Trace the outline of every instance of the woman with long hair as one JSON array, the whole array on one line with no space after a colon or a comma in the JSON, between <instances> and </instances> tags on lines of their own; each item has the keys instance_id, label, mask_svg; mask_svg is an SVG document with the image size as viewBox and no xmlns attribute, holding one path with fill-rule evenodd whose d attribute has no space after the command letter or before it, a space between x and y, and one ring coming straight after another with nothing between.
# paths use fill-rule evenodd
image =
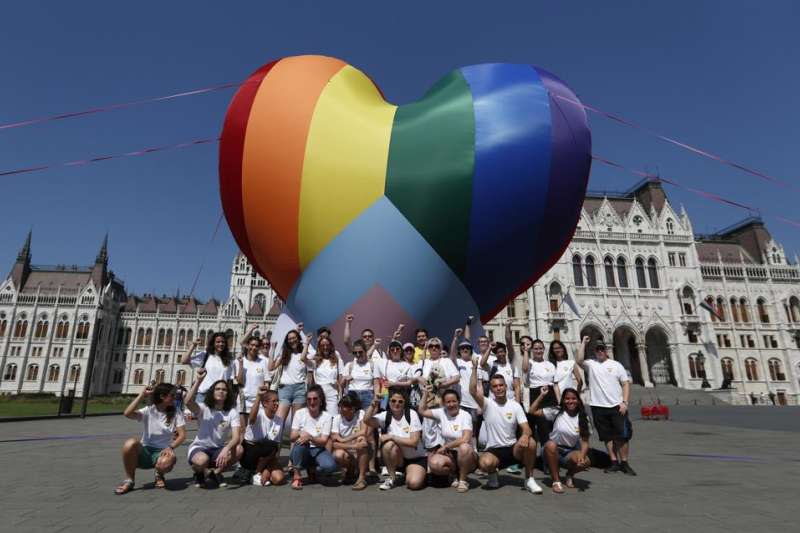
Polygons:
<instances>
[{"instance_id":1,"label":"woman with long hair","mask_svg":"<svg viewBox=\"0 0 800 533\"><path fill-rule=\"evenodd\" d=\"M459 393L453 389L448 389L443 392L442 397L443 407L428 409L428 402L430 395L429 387L425 387L419 409L419 414L438 423L443 442L433 453L429 454L428 459L430 470L433 475L450 477L458 476L451 486L461 493L467 492L469 488L467 476L477 468L478 457L473 444L473 428L471 415L460 407L461 399Z\"/></svg>"},{"instance_id":2,"label":"woman with long hair","mask_svg":"<svg viewBox=\"0 0 800 533\"><path fill-rule=\"evenodd\" d=\"M412 410L404 393L399 389L391 389L389 393L388 410L377 414L380 402L378 398L374 398L363 418L368 426L380 429L380 444L383 460L387 468L388 476L379 487L382 490L390 490L396 485L397 470L404 471L407 489L416 490L422 489L425 485L427 470L427 460L422 441L422 425L417 412Z\"/></svg>"},{"instance_id":3,"label":"woman with long hair","mask_svg":"<svg viewBox=\"0 0 800 533\"><path fill-rule=\"evenodd\" d=\"M297 410L292 419L290 440L293 444L290 454L293 470L292 488L298 490L303 488L301 470L305 469L310 473L327 475L333 473L337 468L336 462L327 448L331 434L332 418L326 411L326 402L324 392L320 385L312 385L307 389L305 401L306 406Z\"/></svg>"},{"instance_id":4,"label":"woman with long hair","mask_svg":"<svg viewBox=\"0 0 800 533\"><path fill-rule=\"evenodd\" d=\"M553 482L552 487L553 492L559 494L564 493L564 485L569 488L574 488L574 476L576 472L586 470L590 467L589 452L589 444L590 432L588 419L580 396L576 389L568 388L561 393L561 400L558 408L541 408L548 391L542 390L531 406L530 411L534 416L544 417L552 421L553 428L543 449L544 460L547 462ZM559 468L567 468L565 480L561 483Z\"/></svg>"},{"instance_id":5,"label":"woman with long hair","mask_svg":"<svg viewBox=\"0 0 800 533\"><path fill-rule=\"evenodd\" d=\"M261 346L261 339L253 334L251 329L246 336L242 344L242 353L238 356L235 364L237 381L242 390L242 400L239 407L242 418L242 427L246 427L246 422L259 390L267 380L269 371L268 367L269 363L268 359L259 353Z\"/></svg>"},{"instance_id":6,"label":"woman with long hair","mask_svg":"<svg viewBox=\"0 0 800 533\"><path fill-rule=\"evenodd\" d=\"M217 331L209 336L205 351L196 351L203 340L198 336L193 342L181 359L181 364L190 364L194 369L205 368L205 378L199 386L196 399L198 403L203 403L205 396L213 383L219 380L232 381L234 377L234 366L225 334Z\"/></svg>"},{"instance_id":7,"label":"woman with long hair","mask_svg":"<svg viewBox=\"0 0 800 533\"><path fill-rule=\"evenodd\" d=\"M330 336L327 335L319 338L316 351L312 360L313 368L310 372L313 383L321 386L325 395L326 401L326 411L332 416L338 415L338 402L340 395L342 375L344 370L344 366L341 359L338 355Z\"/></svg>"},{"instance_id":8,"label":"woman with long hair","mask_svg":"<svg viewBox=\"0 0 800 533\"><path fill-rule=\"evenodd\" d=\"M154 387L148 386L143 389L126 408L123 413L126 418L143 422L143 433L141 439L129 438L123 446L122 455L126 478L116 489L115 493L119 495L125 494L133 489L136 469L155 469L155 488L166 488L164 474L171 471L176 462L175 450L185 439L185 422L182 413L176 409L176 389L174 385L162 383ZM141 401L148 398L152 400L150 405L137 409Z\"/></svg>"},{"instance_id":9,"label":"woman with long hair","mask_svg":"<svg viewBox=\"0 0 800 533\"><path fill-rule=\"evenodd\" d=\"M200 385L208 372L201 367L197 371L197 377L186 399L186 405L198 422L198 433L189 448L188 459L193 470L195 486L199 487L204 485L208 488L222 487L226 486L222 473L225 469L238 462L244 450L240 444L241 436L241 422L235 406L236 399L232 392L232 388L229 382L221 379L214 382L200 404L195 399Z\"/></svg>"},{"instance_id":10,"label":"woman with long hair","mask_svg":"<svg viewBox=\"0 0 800 533\"><path fill-rule=\"evenodd\" d=\"M554 385L555 365L545 359L545 347L544 342L538 339L532 340L526 336L530 342L529 347L523 344L522 363L523 374L527 376L529 391L529 399L531 403L538 397L543 387L546 387L547 394L543 400L541 407L554 407L557 403ZM534 415L529 415L529 422L538 443L542 445L546 442L552 427L550 423L546 418Z\"/></svg>"},{"instance_id":11,"label":"woman with long hair","mask_svg":"<svg viewBox=\"0 0 800 533\"><path fill-rule=\"evenodd\" d=\"M553 340L550 345L548 356L549 361L556 367L556 371L554 379L557 390L556 392L558 396L566 389L571 388L580 391L582 388L582 378L579 370L574 360L569 359L567 349L563 342L557 340Z\"/></svg>"},{"instance_id":12,"label":"woman with long hair","mask_svg":"<svg viewBox=\"0 0 800 533\"><path fill-rule=\"evenodd\" d=\"M307 382L307 364L308 344L304 344L300 335L302 328L302 322L297 329L289 331L284 339L276 357L270 361L269 371L273 373L273 381L278 380L278 388L279 404L278 415L282 420L286 420L290 407L293 414L305 405Z\"/></svg>"},{"instance_id":13,"label":"woman with long hair","mask_svg":"<svg viewBox=\"0 0 800 533\"><path fill-rule=\"evenodd\" d=\"M334 417L331 432L331 441L334 458L339 466L345 469L345 483L353 483L353 489L357 491L365 489L367 485L366 476L370 454L370 444L365 426L363 423L364 415L358 395L353 391L349 391L339 402L339 413ZM352 482L358 469L357 478Z\"/></svg>"}]
</instances>

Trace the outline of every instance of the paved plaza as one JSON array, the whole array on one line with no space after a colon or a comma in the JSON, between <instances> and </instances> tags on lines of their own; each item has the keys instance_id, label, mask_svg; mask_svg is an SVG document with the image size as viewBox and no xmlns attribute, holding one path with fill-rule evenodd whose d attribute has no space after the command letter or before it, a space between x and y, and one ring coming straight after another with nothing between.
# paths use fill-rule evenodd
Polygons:
<instances>
[{"instance_id":1,"label":"paved plaza","mask_svg":"<svg viewBox=\"0 0 800 533\"><path fill-rule=\"evenodd\" d=\"M633 477L593 470L580 476L580 488L561 496L549 492L549 480L537 471L537 479L545 479L547 489L541 497L523 491L520 476L500 475L505 485L495 492L481 489L482 477L473 478L473 489L462 495L449 488L412 492L400 487L386 493L373 486L358 494L345 487L306 486L301 493L287 487L235 487L206 491L189 486L191 472L185 461L186 446L181 447L178 466L168 478L168 491L152 490L152 472L140 472L136 491L121 497L112 492L123 476L119 455L124 438L139 433L140 426L119 416L0 424L0 493L2 497L0 531L191 531L195 533L218 531L366 532L467 531L651 531L791 531L797 528L800 464L797 452L800 433L800 408L742 407L676 407L675 420L666 422L635 421L632 464L640 475Z\"/></svg>"}]
</instances>

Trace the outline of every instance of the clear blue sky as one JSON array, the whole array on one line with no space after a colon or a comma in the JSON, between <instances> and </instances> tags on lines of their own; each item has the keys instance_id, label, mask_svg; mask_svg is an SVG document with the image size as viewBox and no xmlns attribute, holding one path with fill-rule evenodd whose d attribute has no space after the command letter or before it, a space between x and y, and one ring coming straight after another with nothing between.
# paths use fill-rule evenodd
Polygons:
<instances>
[{"instance_id":1,"label":"clear blue sky","mask_svg":"<svg viewBox=\"0 0 800 533\"><path fill-rule=\"evenodd\" d=\"M586 102L799 184L796 160L800 114L799 40L800 4L792 1L746 2L736 1L516 2L304 2L286 2L16 2L4 6L0 48L0 123L242 79L266 61L288 55L316 53L338 56L370 74L393 102L404 103L418 98L434 81L455 67L490 61L532 63L563 77ZM216 145L2 179L2 230L0 234L0 270L10 267L29 227L34 227L34 263L91 263L105 232L110 234L111 265L131 291L165 293L188 289L205 252L209 257L196 294L201 297L226 297L230 263L236 247L226 226L210 249L208 243L219 210ZM42 163L57 162L218 135L232 90L84 118L0 132L0 170ZM647 168L776 213L800 218L797 192L783 190L596 117L591 117L594 151L632 167ZM699 233L721 228L747 214L668 187L674 205L685 204ZM589 184L591 189L624 190L637 178L596 165ZM800 246L798 229L767 219L770 229L792 255Z\"/></svg>"}]
</instances>

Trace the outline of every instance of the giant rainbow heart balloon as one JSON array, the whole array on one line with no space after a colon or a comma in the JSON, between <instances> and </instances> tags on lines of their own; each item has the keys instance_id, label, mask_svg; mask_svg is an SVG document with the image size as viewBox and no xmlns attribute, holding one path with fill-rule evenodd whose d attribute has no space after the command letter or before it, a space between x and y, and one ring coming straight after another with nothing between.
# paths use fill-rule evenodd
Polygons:
<instances>
[{"instance_id":1,"label":"giant rainbow heart balloon","mask_svg":"<svg viewBox=\"0 0 800 533\"><path fill-rule=\"evenodd\" d=\"M482 64L457 69L440 80L415 104L392 106L366 74L338 59L318 55L281 58L258 69L237 92L226 115L220 149L220 185L225 217L241 250L285 302L290 314L313 328L327 324L339 332L346 312L356 313L356 328L372 327L378 335L388 335L398 323L429 328L431 334L448 335L470 314L487 320L543 274L560 257L573 234L584 197L590 166L590 134L583 109L574 93L554 75L533 66L514 64Z\"/></svg>"}]
</instances>

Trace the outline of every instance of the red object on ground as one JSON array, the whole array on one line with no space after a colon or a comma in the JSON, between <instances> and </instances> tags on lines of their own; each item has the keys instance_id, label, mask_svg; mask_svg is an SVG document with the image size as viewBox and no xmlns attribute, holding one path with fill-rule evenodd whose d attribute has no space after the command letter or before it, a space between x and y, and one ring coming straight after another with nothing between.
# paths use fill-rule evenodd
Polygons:
<instances>
[{"instance_id":1,"label":"red object on ground","mask_svg":"<svg viewBox=\"0 0 800 533\"><path fill-rule=\"evenodd\" d=\"M663 405L660 405L654 406L653 410L656 415L661 418L666 419L664 420L669 419L669 408L665 405L661 404Z\"/></svg>"},{"instance_id":2,"label":"red object on ground","mask_svg":"<svg viewBox=\"0 0 800 533\"><path fill-rule=\"evenodd\" d=\"M642 419L650 419L652 416L652 407L650 406L642 406L640 411Z\"/></svg>"}]
</instances>

